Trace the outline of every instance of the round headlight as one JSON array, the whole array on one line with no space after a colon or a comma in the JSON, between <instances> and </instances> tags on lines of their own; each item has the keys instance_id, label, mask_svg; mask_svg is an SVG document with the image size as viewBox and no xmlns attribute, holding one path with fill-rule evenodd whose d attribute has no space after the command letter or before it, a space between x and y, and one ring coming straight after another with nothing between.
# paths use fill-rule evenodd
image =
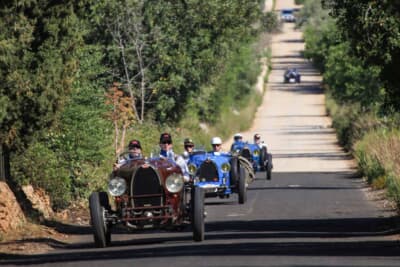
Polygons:
<instances>
[{"instance_id":1,"label":"round headlight","mask_svg":"<svg viewBox=\"0 0 400 267\"><path fill-rule=\"evenodd\" d=\"M253 152L253 156L259 156L260 155L260 151L258 150L254 150Z\"/></svg>"},{"instance_id":2,"label":"round headlight","mask_svg":"<svg viewBox=\"0 0 400 267\"><path fill-rule=\"evenodd\" d=\"M230 171L231 167L231 166L230 164L226 162L227 163L223 163L221 166L221 170L226 173Z\"/></svg>"},{"instance_id":3,"label":"round headlight","mask_svg":"<svg viewBox=\"0 0 400 267\"><path fill-rule=\"evenodd\" d=\"M166 179L165 185L168 191L172 193L176 193L182 190L182 189L184 185L184 180L181 174L173 173Z\"/></svg>"},{"instance_id":4,"label":"round headlight","mask_svg":"<svg viewBox=\"0 0 400 267\"><path fill-rule=\"evenodd\" d=\"M126 190L126 183L125 179L117 177L115 177L109 181L108 187L109 193L113 196L121 196Z\"/></svg>"},{"instance_id":5,"label":"round headlight","mask_svg":"<svg viewBox=\"0 0 400 267\"><path fill-rule=\"evenodd\" d=\"M190 175L195 175L197 170L197 167L193 164L192 163L188 165L188 170Z\"/></svg>"}]
</instances>

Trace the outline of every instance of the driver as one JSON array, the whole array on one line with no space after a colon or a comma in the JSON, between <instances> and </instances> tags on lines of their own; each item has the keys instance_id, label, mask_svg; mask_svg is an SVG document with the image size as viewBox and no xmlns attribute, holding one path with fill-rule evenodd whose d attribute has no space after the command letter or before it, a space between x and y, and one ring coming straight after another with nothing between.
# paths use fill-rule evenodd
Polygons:
<instances>
[{"instance_id":1,"label":"driver","mask_svg":"<svg viewBox=\"0 0 400 267\"><path fill-rule=\"evenodd\" d=\"M119 168L126 163L131 160L139 159L143 158L142 153L142 148L139 140L134 139L130 141L128 145L128 149L129 153L128 152L127 158L123 158L118 160L113 166L114 170L118 169Z\"/></svg>"},{"instance_id":2,"label":"driver","mask_svg":"<svg viewBox=\"0 0 400 267\"><path fill-rule=\"evenodd\" d=\"M194 150L194 145L195 147L193 140L189 138L185 138L184 141L184 151L183 156L186 162L187 163L188 163L190 159L190 155L192 154Z\"/></svg>"},{"instance_id":3,"label":"driver","mask_svg":"<svg viewBox=\"0 0 400 267\"><path fill-rule=\"evenodd\" d=\"M231 146L231 149L229 150L234 151L236 147L237 146L238 146L242 145L243 141L243 137L241 133L236 133L233 138L234 138L234 140Z\"/></svg>"},{"instance_id":4,"label":"driver","mask_svg":"<svg viewBox=\"0 0 400 267\"><path fill-rule=\"evenodd\" d=\"M215 155L218 155L222 153L223 152L222 149L222 141L220 137L213 137L211 140L212 149L214 150L211 152Z\"/></svg>"}]
</instances>

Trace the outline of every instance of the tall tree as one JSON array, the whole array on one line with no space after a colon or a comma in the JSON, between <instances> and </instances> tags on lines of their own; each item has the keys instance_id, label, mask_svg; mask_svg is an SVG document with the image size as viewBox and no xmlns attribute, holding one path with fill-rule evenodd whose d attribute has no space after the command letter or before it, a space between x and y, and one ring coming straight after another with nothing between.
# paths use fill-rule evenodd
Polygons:
<instances>
[{"instance_id":1,"label":"tall tree","mask_svg":"<svg viewBox=\"0 0 400 267\"><path fill-rule=\"evenodd\" d=\"M77 67L77 61L74 56L77 49L81 43L82 36L75 10L79 9L81 1L48 1L32 0L22 1L14 0L10 1L2 1L0 7L0 68L0 100L2 104L0 110L0 140L6 160L10 152L24 149L35 137L44 132L50 127L62 108L70 91Z\"/></svg>"}]
</instances>

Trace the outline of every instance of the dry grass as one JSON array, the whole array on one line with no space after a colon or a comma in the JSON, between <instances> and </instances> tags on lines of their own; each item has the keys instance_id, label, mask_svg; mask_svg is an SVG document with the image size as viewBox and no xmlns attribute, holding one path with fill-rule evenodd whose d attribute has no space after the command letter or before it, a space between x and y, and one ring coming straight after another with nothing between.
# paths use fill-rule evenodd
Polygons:
<instances>
[{"instance_id":1,"label":"dry grass","mask_svg":"<svg viewBox=\"0 0 400 267\"><path fill-rule=\"evenodd\" d=\"M355 153L359 166L374 188L380 189L387 187L390 196L400 205L400 132L397 130L390 130L383 129L375 131L372 131L364 136L355 146Z\"/></svg>"}]
</instances>

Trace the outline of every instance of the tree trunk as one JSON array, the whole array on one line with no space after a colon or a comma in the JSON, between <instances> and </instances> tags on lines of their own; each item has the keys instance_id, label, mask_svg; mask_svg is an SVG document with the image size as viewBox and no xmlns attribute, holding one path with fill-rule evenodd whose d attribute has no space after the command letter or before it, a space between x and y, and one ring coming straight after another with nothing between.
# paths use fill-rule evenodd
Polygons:
<instances>
[{"instance_id":1,"label":"tree trunk","mask_svg":"<svg viewBox=\"0 0 400 267\"><path fill-rule=\"evenodd\" d=\"M9 181L10 177L10 164L9 159L10 161L9 155L9 151L7 147L3 145L1 145L0 148L0 181Z\"/></svg>"}]
</instances>

